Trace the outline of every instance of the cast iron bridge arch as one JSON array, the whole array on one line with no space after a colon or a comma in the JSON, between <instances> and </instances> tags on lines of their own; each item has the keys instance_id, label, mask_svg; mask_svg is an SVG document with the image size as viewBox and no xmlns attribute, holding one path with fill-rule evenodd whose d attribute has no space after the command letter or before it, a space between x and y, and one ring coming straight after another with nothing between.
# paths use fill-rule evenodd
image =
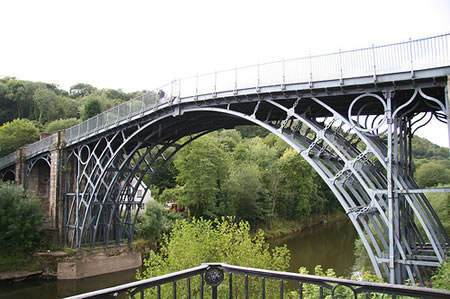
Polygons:
<instances>
[{"instance_id":1,"label":"cast iron bridge arch","mask_svg":"<svg viewBox=\"0 0 450 299\"><path fill-rule=\"evenodd\" d=\"M132 207L140 208L140 202L135 202L135 195L145 173L154 177L163 166L160 162L168 160L185 145L205 134L219 129L251 124L263 127L284 140L309 162L336 195L362 240L377 274L388 278L391 283L401 283L407 280L423 284L430 276L430 269L439 265L448 253L448 237L434 210L412 178L411 139L415 131L434 117L448 124L448 77L450 73L449 34L437 37L384 46L253 66L174 81L155 92L151 92L105 112L66 131L66 154L64 164L64 239L73 247L119 244L132 241L136 217ZM46 154L44 149L37 157Z\"/></svg>"}]
</instances>

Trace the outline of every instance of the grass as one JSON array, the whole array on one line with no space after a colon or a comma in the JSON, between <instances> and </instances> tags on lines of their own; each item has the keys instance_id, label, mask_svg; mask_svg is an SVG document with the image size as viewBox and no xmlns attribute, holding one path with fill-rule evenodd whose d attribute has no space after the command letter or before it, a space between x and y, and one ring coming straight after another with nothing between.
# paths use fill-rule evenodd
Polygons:
<instances>
[{"instance_id":1,"label":"grass","mask_svg":"<svg viewBox=\"0 0 450 299\"><path fill-rule=\"evenodd\" d=\"M343 212L337 211L326 215L314 215L307 217L303 219L292 220L288 220L280 218L274 218L271 227L267 224L256 228L258 228L263 230L266 238L269 239L282 237L288 235L292 233L298 232L305 228L312 227L324 222L329 221L337 221L348 218Z\"/></svg>"},{"instance_id":2,"label":"grass","mask_svg":"<svg viewBox=\"0 0 450 299\"><path fill-rule=\"evenodd\" d=\"M40 266L37 259L30 255L23 254L7 255L3 253L0 256L0 272L21 271L36 271L40 270Z\"/></svg>"}]
</instances>

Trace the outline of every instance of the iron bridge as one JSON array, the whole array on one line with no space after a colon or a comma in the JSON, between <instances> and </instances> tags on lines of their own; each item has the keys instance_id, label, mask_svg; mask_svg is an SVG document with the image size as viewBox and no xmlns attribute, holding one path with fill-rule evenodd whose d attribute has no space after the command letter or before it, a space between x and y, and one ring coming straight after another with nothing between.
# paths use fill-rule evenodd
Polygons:
<instances>
[{"instance_id":1,"label":"iron bridge","mask_svg":"<svg viewBox=\"0 0 450 299\"><path fill-rule=\"evenodd\" d=\"M25 154L26 177L38 161L45 160L49 167L55 162L50 149L56 137L61 139L60 160L55 167L62 175L58 185L63 198L53 204L61 210L60 230L66 243L75 247L131 243L137 214L142 202L136 201L136 194L145 174L155 178L165 163L182 148L197 138L219 129L231 129L245 124L263 127L289 144L311 165L332 190L353 224L367 251L376 273L394 283L410 282L423 284L429 279L432 270L441 264L448 254L448 235L423 192L449 192L448 187L437 190L421 190L413 179L411 141L415 132L433 119L449 124L448 86L450 70L449 33L439 36L395 44L243 67L177 80L102 113L84 122L30 146ZM0 178L15 177L17 153L0 159Z\"/></svg>"}]
</instances>

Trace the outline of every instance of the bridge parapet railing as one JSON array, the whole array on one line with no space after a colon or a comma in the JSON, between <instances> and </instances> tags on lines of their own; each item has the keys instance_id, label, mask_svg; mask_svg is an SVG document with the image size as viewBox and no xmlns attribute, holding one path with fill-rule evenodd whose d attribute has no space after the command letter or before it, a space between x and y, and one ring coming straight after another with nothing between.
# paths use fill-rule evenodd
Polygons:
<instances>
[{"instance_id":1,"label":"bridge parapet railing","mask_svg":"<svg viewBox=\"0 0 450 299\"><path fill-rule=\"evenodd\" d=\"M157 108L162 105L172 102L174 98L182 99L215 93L267 86L283 86L288 84L307 83L311 86L316 82L331 80L340 80L342 84L345 79L360 77L372 77L375 82L379 75L394 73L410 73L413 79L414 72L423 69L450 66L449 33L438 36L382 46L374 46L357 50L341 51L334 53L272 62L242 67L175 80L161 87L139 96L118 106L112 108L76 126L66 130L66 140L70 144L93 133L117 124L123 121Z\"/></svg>"},{"instance_id":2,"label":"bridge parapet railing","mask_svg":"<svg viewBox=\"0 0 450 299\"><path fill-rule=\"evenodd\" d=\"M41 153L49 150L51 147L53 141L53 137L51 136L47 136L49 137L44 138L39 141L34 143L27 146L25 150L26 157L31 157Z\"/></svg>"},{"instance_id":3,"label":"bridge parapet railing","mask_svg":"<svg viewBox=\"0 0 450 299\"><path fill-rule=\"evenodd\" d=\"M215 263L213 264L202 264L201 266L156 277L74 296L68 298L72 299L91 298L117 298L124 294L132 298L142 298L146 295L152 294L151 298L210 298L261 298L288 297L286 293L292 293L297 299L307 295L316 298L360 298L359 294L365 294L367 298L372 298L372 295L381 294L388 294L394 296L408 296L408 298L449 298L450 291L426 288L367 282L316 276L243 267ZM297 287L293 289L288 289L287 282L293 282Z\"/></svg>"},{"instance_id":4,"label":"bridge parapet railing","mask_svg":"<svg viewBox=\"0 0 450 299\"><path fill-rule=\"evenodd\" d=\"M0 170L6 167L15 163L16 157L16 152L14 152L4 157L0 158Z\"/></svg>"}]
</instances>

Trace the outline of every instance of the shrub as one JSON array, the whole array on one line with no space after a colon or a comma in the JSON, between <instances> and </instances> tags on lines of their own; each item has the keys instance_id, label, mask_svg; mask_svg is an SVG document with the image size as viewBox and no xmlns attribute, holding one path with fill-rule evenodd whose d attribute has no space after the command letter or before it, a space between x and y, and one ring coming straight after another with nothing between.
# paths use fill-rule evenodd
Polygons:
<instances>
[{"instance_id":1,"label":"shrub","mask_svg":"<svg viewBox=\"0 0 450 299\"><path fill-rule=\"evenodd\" d=\"M0 250L7 253L27 252L31 251L39 246L41 241L41 226L43 217L39 202L37 199L30 198L26 196L22 187L9 183L4 183L0 182Z\"/></svg>"},{"instance_id":2,"label":"shrub","mask_svg":"<svg viewBox=\"0 0 450 299\"><path fill-rule=\"evenodd\" d=\"M148 204L144 214L138 217L138 222L136 225L136 236L141 238L148 239L152 239L158 241L160 240L163 234L169 233L170 230L176 219L181 219L183 218L182 214L172 211L166 211L163 206L159 203L155 201L150 201Z\"/></svg>"},{"instance_id":3,"label":"shrub","mask_svg":"<svg viewBox=\"0 0 450 299\"><path fill-rule=\"evenodd\" d=\"M447 259L447 260L443 262L437 272L434 276L433 275L431 281L432 283L432 287L435 288L441 289L450 290L450 259Z\"/></svg>"},{"instance_id":4,"label":"shrub","mask_svg":"<svg viewBox=\"0 0 450 299\"><path fill-rule=\"evenodd\" d=\"M55 120L51 122L46 125L45 130L46 132L51 134L56 132L60 130L66 129L72 127L76 125L80 122L78 119L74 118L71 118L67 119L61 119Z\"/></svg>"},{"instance_id":5,"label":"shrub","mask_svg":"<svg viewBox=\"0 0 450 299\"><path fill-rule=\"evenodd\" d=\"M170 235L164 237L164 241L159 252L150 251L150 257L144 260L144 270L137 275L137 279L144 279L194 267L207 262L221 262L241 266L260 268L282 271L286 270L289 264L290 254L286 246L274 248L270 253L269 246L265 241L263 232L259 231L255 236L251 237L249 222L242 222L236 223L232 217L214 221L201 219L194 219L190 224L187 220L177 221L171 231ZM244 282L243 277L235 277L233 281L233 290L236 298L242 297L244 290ZM279 291L279 281L271 281L266 284L266 290L267 298L273 298ZM261 297L260 290L255 283L249 283L251 296L256 298ZM191 282L191 291L196 295L199 291L199 284L198 277L192 277ZM219 293L228 291L227 278L218 288ZM172 291L170 286L164 286L163 293L169 295ZM185 293L183 283L176 287L181 294ZM257 278L248 278L252 281Z\"/></svg>"}]
</instances>

